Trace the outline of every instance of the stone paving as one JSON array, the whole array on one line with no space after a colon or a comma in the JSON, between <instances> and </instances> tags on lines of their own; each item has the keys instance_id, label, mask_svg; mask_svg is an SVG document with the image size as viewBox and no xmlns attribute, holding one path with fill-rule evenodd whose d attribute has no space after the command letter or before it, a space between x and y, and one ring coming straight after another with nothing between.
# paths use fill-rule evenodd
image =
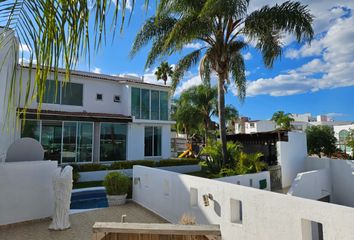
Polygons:
<instances>
[{"instance_id":1,"label":"stone paving","mask_svg":"<svg viewBox=\"0 0 354 240\"><path fill-rule=\"evenodd\" d=\"M92 227L95 222L120 222L122 214L126 215L126 222L145 223L167 223L164 219L135 203L131 202L121 206L106 208L85 212L70 215L71 228L64 231L52 231L47 229L51 221L50 219L17 224L1 227L0 228L0 239L3 240L81 240L92 239L93 235L92 232Z\"/></svg>"}]
</instances>

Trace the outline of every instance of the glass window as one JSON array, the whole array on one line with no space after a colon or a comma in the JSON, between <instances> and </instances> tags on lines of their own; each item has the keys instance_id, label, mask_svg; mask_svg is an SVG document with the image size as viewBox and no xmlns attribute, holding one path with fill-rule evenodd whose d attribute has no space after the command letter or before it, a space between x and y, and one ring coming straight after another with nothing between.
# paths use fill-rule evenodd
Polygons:
<instances>
[{"instance_id":1,"label":"glass window","mask_svg":"<svg viewBox=\"0 0 354 240\"><path fill-rule=\"evenodd\" d=\"M150 90L145 89L141 89L141 118L144 119L149 119L150 117Z\"/></svg>"},{"instance_id":2,"label":"glass window","mask_svg":"<svg viewBox=\"0 0 354 240\"><path fill-rule=\"evenodd\" d=\"M83 104L83 86L82 84L74 83L64 83L63 89L62 92L62 99L61 104L65 105L69 105L82 106Z\"/></svg>"},{"instance_id":3,"label":"glass window","mask_svg":"<svg viewBox=\"0 0 354 240\"><path fill-rule=\"evenodd\" d=\"M42 121L42 130L41 143L45 151L45 156L44 156L46 160L53 160L60 161L61 157L61 151L62 129L62 122L58 121Z\"/></svg>"},{"instance_id":4,"label":"glass window","mask_svg":"<svg viewBox=\"0 0 354 240\"><path fill-rule=\"evenodd\" d=\"M132 88L131 101L131 112L132 116L134 116L138 119L140 119L140 89L138 88Z\"/></svg>"},{"instance_id":5,"label":"glass window","mask_svg":"<svg viewBox=\"0 0 354 240\"><path fill-rule=\"evenodd\" d=\"M55 81L51 80L46 80L45 85L45 89L42 102L45 103L56 104L60 104L60 82L56 83Z\"/></svg>"},{"instance_id":6,"label":"glass window","mask_svg":"<svg viewBox=\"0 0 354 240\"><path fill-rule=\"evenodd\" d=\"M101 123L100 147L100 161L109 161L126 160L126 147L127 129L127 125L125 124Z\"/></svg>"},{"instance_id":7,"label":"glass window","mask_svg":"<svg viewBox=\"0 0 354 240\"><path fill-rule=\"evenodd\" d=\"M168 93L166 92L160 92L160 120L168 120Z\"/></svg>"},{"instance_id":8,"label":"glass window","mask_svg":"<svg viewBox=\"0 0 354 240\"><path fill-rule=\"evenodd\" d=\"M152 90L151 93L151 119L154 120L159 120L159 91L156 91Z\"/></svg>"},{"instance_id":9,"label":"glass window","mask_svg":"<svg viewBox=\"0 0 354 240\"><path fill-rule=\"evenodd\" d=\"M153 156L153 127L145 127L145 140L144 149L145 156Z\"/></svg>"},{"instance_id":10,"label":"glass window","mask_svg":"<svg viewBox=\"0 0 354 240\"><path fill-rule=\"evenodd\" d=\"M76 149L77 129L77 123L75 122L64 122L63 127L63 137L62 156L62 163L66 163L75 162L76 160Z\"/></svg>"},{"instance_id":11,"label":"glass window","mask_svg":"<svg viewBox=\"0 0 354 240\"><path fill-rule=\"evenodd\" d=\"M145 156L149 157L150 156L161 156L161 127L145 127L145 134L144 139L145 137L145 143L144 148Z\"/></svg>"},{"instance_id":12,"label":"glass window","mask_svg":"<svg viewBox=\"0 0 354 240\"><path fill-rule=\"evenodd\" d=\"M93 123L82 122L78 122L77 151L77 162L88 162L92 161L92 157L93 131Z\"/></svg>"},{"instance_id":13,"label":"glass window","mask_svg":"<svg viewBox=\"0 0 354 240\"><path fill-rule=\"evenodd\" d=\"M35 139L38 141L40 141L40 121L32 120L27 120L21 124L24 124L22 125L21 138L22 138L26 137Z\"/></svg>"}]
</instances>

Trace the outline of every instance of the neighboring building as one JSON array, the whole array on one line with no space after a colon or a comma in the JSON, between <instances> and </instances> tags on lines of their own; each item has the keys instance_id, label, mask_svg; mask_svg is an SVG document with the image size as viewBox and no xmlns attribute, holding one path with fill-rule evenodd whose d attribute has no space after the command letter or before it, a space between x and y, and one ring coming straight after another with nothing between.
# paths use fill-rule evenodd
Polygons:
<instances>
[{"instance_id":1,"label":"neighboring building","mask_svg":"<svg viewBox=\"0 0 354 240\"><path fill-rule=\"evenodd\" d=\"M236 134L243 133L249 134L251 133L264 132L273 131L276 129L276 125L274 121L266 120L249 120L249 118L241 118L235 125L235 132Z\"/></svg>"},{"instance_id":2,"label":"neighboring building","mask_svg":"<svg viewBox=\"0 0 354 240\"><path fill-rule=\"evenodd\" d=\"M16 139L23 137L29 137L37 139L42 145L45 151L45 159L57 161L61 164L70 163L107 162L123 160L156 159L169 158L171 153L170 142L170 127L174 122L170 121L169 112L170 102L169 87L147 83L140 78L128 77L120 77L72 70L71 81L63 84L65 73L62 69L59 73L59 83L57 88L52 72L46 82L46 92L43 97L42 112L37 115L38 99L36 99L29 105L26 116L19 117L26 120L25 124L11 133L5 133L4 128L0 136L0 158L4 156L9 145ZM5 62L5 68L1 70L0 81L0 88L2 92L7 93L10 88L10 79L7 75L6 68L9 64ZM29 81L34 86L34 79L28 79L28 67L22 69L23 81L22 86L26 86ZM1 99L0 116L2 121L7 111L6 106L7 94L1 94L4 98L5 105ZM23 94L17 110L24 107L24 94ZM10 114L15 115L15 110ZM1 51L0 56L5 54ZM17 71L21 70L19 65Z\"/></svg>"},{"instance_id":3,"label":"neighboring building","mask_svg":"<svg viewBox=\"0 0 354 240\"><path fill-rule=\"evenodd\" d=\"M346 125L336 126L332 127L334 128L335 137L337 138L337 144L338 148L342 150L344 152L349 155L354 156L354 153L352 148L346 145L346 140L349 134L350 130L354 130L354 124L349 124L351 125Z\"/></svg>"}]
</instances>

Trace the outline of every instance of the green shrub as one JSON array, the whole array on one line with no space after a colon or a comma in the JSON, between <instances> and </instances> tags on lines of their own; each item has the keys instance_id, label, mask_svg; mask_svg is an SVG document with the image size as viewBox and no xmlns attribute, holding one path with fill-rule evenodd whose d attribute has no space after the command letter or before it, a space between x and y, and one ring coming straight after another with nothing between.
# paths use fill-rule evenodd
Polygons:
<instances>
[{"instance_id":1,"label":"green shrub","mask_svg":"<svg viewBox=\"0 0 354 240\"><path fill-rule=\"evenodd\" d=\"M73 182L74 184L78 183L80 176L79 172L73 171Z\"/></svg>"},{"instance_id":2,"label":"green shrub","mask_svg":"<svg viewBox=\"0 0 354 240\"><path fill-rule=\"evenodd\" d=\"M82 164L72 165L75 170L76 168L78 172L85 172L96 171L107 170L108 168L108 166L102 164L96 163L90 163L88 164Z\"/></svg>"},{"instance_id":3,"label":"green shrub","mask_svg":"<svg viewBox=\"0 0 354 240\"><path fill-rule=\"evenodd\" d=\"M150 160L137 160L135 161L121 161L112 163L109 168L110 170L125 169L132 169L134 165L139 165L151 167L155 167L156 161Z\"/></svg>"},{"instance_id":4,"label":"green shrub","mask_svg":"<svg viewBox=\"0 0 354 240\"><path fill-rule=\"evenodd\" d=\"M191 165L199 164L199 160L197 159L169 159L165 160L162 160L157 163L157 166L160 167L174 166Z\"/></svg>"},{"instance_id":5,"label":"green shrub","mask_svg":"<svg viewBox=\"0 0 354 240\"><path fill-rule=\"evenodd\" d=\"M103 182L103 185L106 189L107 194L110 195L123 195L128 193L130 185L130 181L129 177L121 173L117 172L112 172L108 174L107 174Z\"/></svg>"}]
</instances>

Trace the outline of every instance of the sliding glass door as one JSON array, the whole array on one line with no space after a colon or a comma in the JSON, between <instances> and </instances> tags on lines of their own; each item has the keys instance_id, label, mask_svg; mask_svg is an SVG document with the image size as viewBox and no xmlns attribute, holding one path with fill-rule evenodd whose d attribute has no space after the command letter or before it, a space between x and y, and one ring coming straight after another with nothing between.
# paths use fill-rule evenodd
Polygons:
<instances>
[{"instance_id":1,"label":"sliding glass door","mask_svg":"<svg viewBox=\"0 0 354 240\"><path fill-rule=\"evenodd\" d=\"M146 157L160 156L162 155L161 151L162 143L162 128L160 127L147 126L146 128L145 126L144 147L144 152Z\"/></svg>"},{"instance_id":2,"label":"sliding glass door","mask_svg":"<svg viewBox=\"0 0 354 240\"><path fill-rule=\"evenodd\" d=\"M55 160L60 162L61 158L61 154L62 132L62 122L58 121L42 121L41 139L41 143L43 147L45 152L45 156L44 156L46 160Z\"/></svg>"},{"instance_id":3,"label":"sliding glass door","mask_svg":"<svg viewBox=\"0 0 354 240\"><path fill-rule=\"evenodd\" d=\"M101 123L100 144L100 161L111 161L126 160L126 152L127 130L127 124L105 123Z\"/></svg>"}]
</instances>

